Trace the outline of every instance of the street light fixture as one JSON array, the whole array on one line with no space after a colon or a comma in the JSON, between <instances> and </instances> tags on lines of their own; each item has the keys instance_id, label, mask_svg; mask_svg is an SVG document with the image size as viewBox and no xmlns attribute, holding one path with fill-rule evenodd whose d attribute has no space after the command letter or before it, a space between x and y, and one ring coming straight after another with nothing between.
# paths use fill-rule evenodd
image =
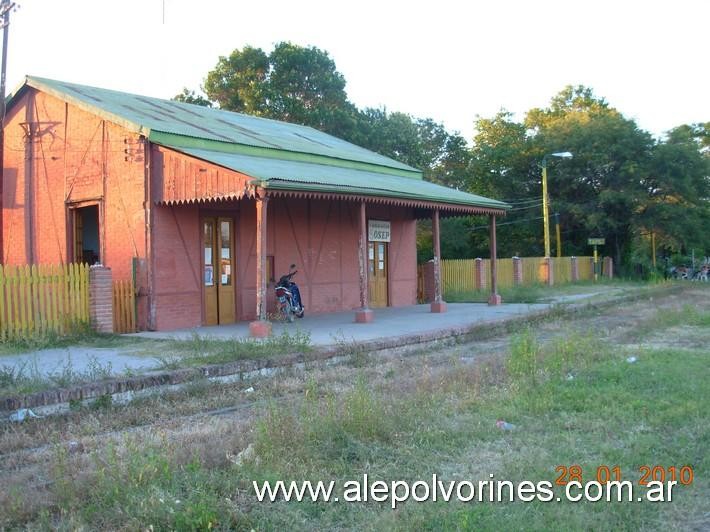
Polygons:
<instances>
[{"instance_id":1,"label":"street light fixture","mask_svg":"<svg viewBox=\"0 0 710 532\"><path fill-rule=\"evenodd\" d=\"M550 257L550 245L549 222L549 201L547 189L547 157L572 158L573 154L568 151L564 152L558 152L545 155L542 160L542 175L543 197L543 211L544 233L545 255L546 259Z\"/></svg>"}]
</instances>

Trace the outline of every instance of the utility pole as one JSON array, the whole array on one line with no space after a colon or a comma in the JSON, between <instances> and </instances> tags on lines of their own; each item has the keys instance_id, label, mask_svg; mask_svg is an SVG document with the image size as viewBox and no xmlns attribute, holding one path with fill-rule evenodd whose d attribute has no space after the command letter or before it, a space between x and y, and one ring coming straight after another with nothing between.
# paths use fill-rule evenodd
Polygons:
<instances>
[{"instance_id":1,"label":"utility pole","mask_svg":"<svg viewBox=\"0 0 710 532\"><path fill-rule=\"evenodd\" d=\"M550 257L550 242L549 203L547 177L547 157L572 158L573 154L567 151L568 152L559 152L547 154L543 157L541 165L542 171L543 213L544 239L545 253L545 257ZM561 249L558 241L558 250Z\"/></svg>"},{"instance_id":2,"label":"utility pole","mask_svg":"<svg viewBox=\"0 0 710 532\"><path fill-rule=\"evenodd\" d=\"M4 260L3 215L3 207L4 203L3 198L4 168L4 131L6 107L5 101L6 89L6 76L8 35L10 19L10 13L16 5L10 0L3 0L0 3L0 25L3 30L2 61L0 67L0 264L3 264Z\"/></svg>"},{"instance_id":3,"label":"utility pole","mask_svg":"<svg viewBox=\"0 0 710 532\"><path fill-rule=\"evenodd\" d=\"M545 253L545 257L550 257L550 243L549 220L549 207L547 187L547 161L546 156L543 158L542 165L543 211L544 243Z\"/></svg>"}]
</instances>

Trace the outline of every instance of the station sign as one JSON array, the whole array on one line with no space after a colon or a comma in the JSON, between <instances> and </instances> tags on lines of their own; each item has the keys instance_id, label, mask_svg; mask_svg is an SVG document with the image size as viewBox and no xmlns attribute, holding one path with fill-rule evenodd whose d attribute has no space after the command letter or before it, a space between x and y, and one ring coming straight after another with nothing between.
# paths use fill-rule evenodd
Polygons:
<instances>
[{"instance_id":1,"label":"station sign","mask_svg":"<svg viewBox=\"0 0 710 532\"><path fill-rule=\"evenodd\" d=\"M375 242L390 242L391 226L389 221L369 220L368 223L368 241Z\"/></svg>"}]
</instances>

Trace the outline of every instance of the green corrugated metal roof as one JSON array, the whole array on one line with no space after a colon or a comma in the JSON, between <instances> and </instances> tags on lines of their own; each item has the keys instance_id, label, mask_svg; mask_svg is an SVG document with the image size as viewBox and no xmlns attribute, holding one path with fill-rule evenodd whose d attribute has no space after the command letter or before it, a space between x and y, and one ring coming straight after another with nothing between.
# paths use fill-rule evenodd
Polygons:
<instances>
[{"instance_id":1,"label":"green corrugated metal roof","mask_svg":"<svg viewBox=\"0 0 710 532\"><path fill-rule=\"evenodd\" d=\"M451 203L459 205L476 206L500 209L507 209L507 204L498 201L453 189L425 181L361 170L328 166L309 162L279 160L240 154L220 152L193 148L177 148L182 152L197 158L246 174L260 181L262 186L268 189L283 190L301 190L348 193L375 196L382 196L424 201Z\"/></svg>"},{"instance_id":2,"label":"green corrugated metal roof","mask_svg":"<svg viewBox=\"0 0 710 532\"><path fill-rule=\"evenodd\" d=\"M421 171L387 157L378 154L309 127L189 104L29 76L25 83L8 100L10 106L25 85L48 93L144 136L153 142L257 178L267 188L278 190L306 190L392 197L498 209L510 208L505 203L423 181Z\"/></svg>"},{"instance_id":3,"label":"green corrugated metal roof","mask_svg":"<svg viewBox=\"0 0 710 532\"><path fill-rule=\"evenodd\" d=\"M299 125L190 104L81 85L32 76L25 78L28 85L73 102L96 114L100 114L150 138L152 132L158 132L266 149L316 155L383 166L421 174L419 170L307 126Z\"/></svg>"}]
</instances>

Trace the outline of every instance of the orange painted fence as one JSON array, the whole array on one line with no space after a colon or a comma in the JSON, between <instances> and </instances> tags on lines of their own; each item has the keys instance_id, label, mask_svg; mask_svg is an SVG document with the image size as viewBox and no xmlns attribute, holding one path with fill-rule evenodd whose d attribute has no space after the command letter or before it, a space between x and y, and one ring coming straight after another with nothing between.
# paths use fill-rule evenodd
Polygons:
<instances>
[{"instance_id":1,"label":"orange painted fence","mask_svg":"<svg viewBox=\"0 0 710 532\"><path fill-rule=\"evenodd\" d=\"M65 334L76 326L89 323L89 266L84 264L60 265L0 266L0 340L23 338L50 333Z\"/></svg>"}]
</instances>

